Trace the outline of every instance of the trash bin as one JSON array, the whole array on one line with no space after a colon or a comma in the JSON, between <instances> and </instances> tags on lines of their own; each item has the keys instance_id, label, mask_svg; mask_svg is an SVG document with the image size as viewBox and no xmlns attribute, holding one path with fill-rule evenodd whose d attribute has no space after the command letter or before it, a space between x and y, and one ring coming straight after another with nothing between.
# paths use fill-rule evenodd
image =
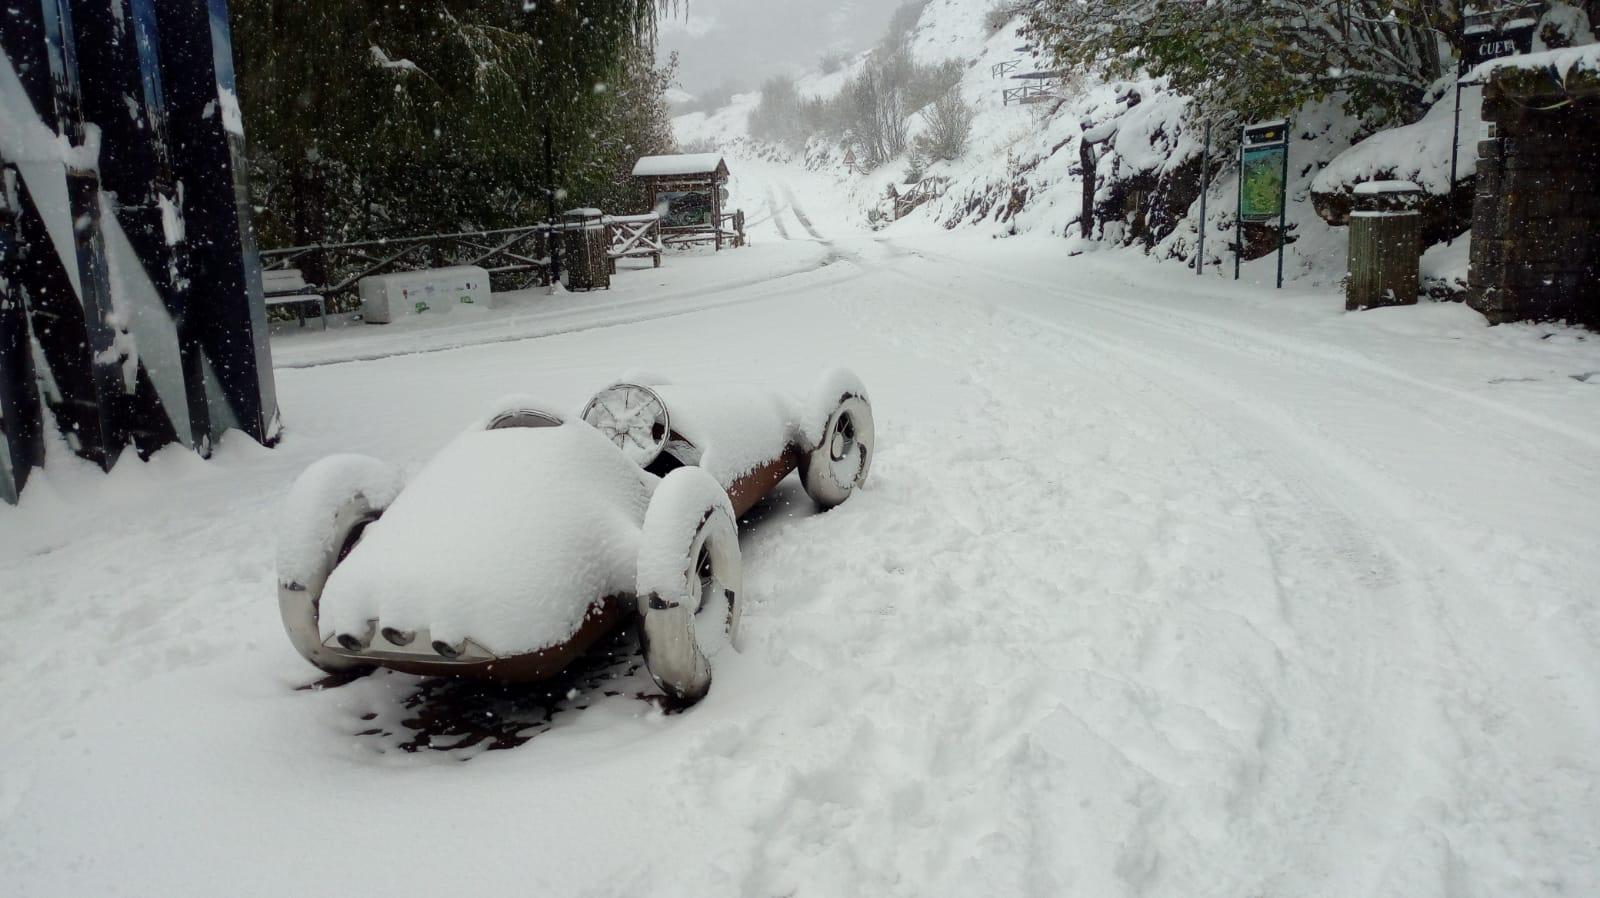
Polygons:
<instances>
[{"instance_id":1,"label":"trash bin","mask_svg":"<svg viewBox=\"0 0 1600 898\"><path fill-rule=\"evenodd\" d=\"M607 235L602 213L597 209L572 209L564 214L561 227L562 269L563 284L570 290L579 291L610 288Z\"/></svg>"},{"instance_id":2,"label":"trash bin","mask_svg":"<svg viewBox=\"0 0 1600 898\"><path fill-rule=\"evenodd\" d=\"M1354 190L1354 204L1349 223L1348 274L1346 285L1346 310L1353 310L1417 303L1420 289L1421 219L1420 207L1423 193L1416 184L1405 181L1377 181L1358 184Z\"/></svg>"}]
</instances>

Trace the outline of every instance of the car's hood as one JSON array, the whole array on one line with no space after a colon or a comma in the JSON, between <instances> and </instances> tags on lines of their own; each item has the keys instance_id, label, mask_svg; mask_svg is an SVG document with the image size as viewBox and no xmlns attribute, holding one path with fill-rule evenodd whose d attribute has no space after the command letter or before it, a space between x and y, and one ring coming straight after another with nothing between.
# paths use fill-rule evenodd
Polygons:
<instances>
[{"instance_id":1,"label":"car's hood","mask_svg":"<svg viewBox=\"0 0 1600 898\"><path fill-rule=\"evenodd\" d=\"M369 527L358 546L330 577L321 599L322 634L364 632L371 619L401 630L429 628L432 638L453 644L468 636L500 655L540 649L563 641L576 631L591 603L604 596L633 592L638 533L656 478L638 469L589 425L573 421L563 426L468 432L447 446L408 484L382 518Z\"/></svg>"}]
</instances>

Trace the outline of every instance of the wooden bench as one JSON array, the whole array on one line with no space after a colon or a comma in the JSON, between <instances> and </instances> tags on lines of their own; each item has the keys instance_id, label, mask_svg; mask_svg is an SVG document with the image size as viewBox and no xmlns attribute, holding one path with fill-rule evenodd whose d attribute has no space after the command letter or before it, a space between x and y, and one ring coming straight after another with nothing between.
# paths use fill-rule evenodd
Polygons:
<instances>
[{"instance_id":1,"label":"wooden bench","mask_svg":"<svg viewBox=\"0 0 1600 898\"><path fill-rule=\"evenodd\" d=\"M323 329L327 329L327 313L325 297L314 292L312 287L305 282L300 269L288 269L266 270L262 272L264 297L267 305L293 305L300 325L305 326L305 304L313 303L317 305Z\"/></svg>"}]
</instances>

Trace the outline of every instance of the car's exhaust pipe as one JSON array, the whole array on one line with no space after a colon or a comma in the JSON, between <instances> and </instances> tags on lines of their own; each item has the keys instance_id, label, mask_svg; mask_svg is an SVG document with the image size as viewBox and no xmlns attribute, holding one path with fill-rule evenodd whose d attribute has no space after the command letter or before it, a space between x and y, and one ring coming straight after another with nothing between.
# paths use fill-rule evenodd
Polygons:
<instances>
[{"instance_id":1,"label":"car's exhaust pipe","mask_svg":"<svg viewBox=\"0 0 1600 898\"><path fill-rule=\"evenodd\" d=\"M349 633L337 634L336 639L340 646L350 653L358 653L366 651L371 644L376 631L376 621L370 621L364 634L360 636Z\"/></svg>"}]
</instances>

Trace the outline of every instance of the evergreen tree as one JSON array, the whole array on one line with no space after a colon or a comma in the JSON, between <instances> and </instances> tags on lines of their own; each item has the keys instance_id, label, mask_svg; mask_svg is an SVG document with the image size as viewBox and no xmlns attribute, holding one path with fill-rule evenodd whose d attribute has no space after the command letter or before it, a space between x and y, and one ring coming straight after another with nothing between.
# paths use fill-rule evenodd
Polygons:
<instances>
[{"instance_id":1,"label":"evergreen tree","mask_svg":"<svg viewBox=\"0 0 1600 898\"><path fill-rule=\"evenodd\" d=\"M641 94L666 87L651 65L658 0L237 0L233 6L240 100L247 127L263 243L271 244L511 225L543 219L550 187L560 191L563 204L599 202L616 194L617 169L606 153L669 151L664 105ZM551 129L558 184L545 184L544 130ZM639 137L622 136L640 123L627 103L635 103L650 123Z\"/></svg>"}]
</instances>

